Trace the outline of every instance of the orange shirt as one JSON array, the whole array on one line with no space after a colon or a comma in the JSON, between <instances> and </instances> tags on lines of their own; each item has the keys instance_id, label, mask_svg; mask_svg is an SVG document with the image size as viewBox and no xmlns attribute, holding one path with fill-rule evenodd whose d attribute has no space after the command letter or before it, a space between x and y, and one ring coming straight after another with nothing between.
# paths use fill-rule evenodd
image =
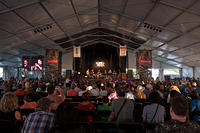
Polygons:
<instances>
[{"instance_id":1,"label":"orange shirt","mask_svg":"<svg viewBox=\"0 0 200 133\"><path fill-rule=\"evenodd\" d=\"M20 109L35 109L37 105L37 103L35 102L30 102L25 104L21 106L20 105Z\"/></svg>"},{"instance_id":2,"label":"orange shirt","mask_svg":"<svg viewBox=\"0 0 200 133\"><path fill-rule=\"evenodd\" d=\"M19 89L15 91L14 94L18 96L23 96L27 94L28 94L28 92L21 89Z\"/></svg>"}]
</instances>

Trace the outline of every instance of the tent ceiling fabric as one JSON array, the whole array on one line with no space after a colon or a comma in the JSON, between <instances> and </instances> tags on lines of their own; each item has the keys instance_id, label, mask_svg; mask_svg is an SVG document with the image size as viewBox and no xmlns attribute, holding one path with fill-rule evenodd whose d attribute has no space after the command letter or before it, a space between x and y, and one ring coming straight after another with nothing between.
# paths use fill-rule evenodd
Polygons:
<instances>
[{"instance_id":1,"label":"tent ceiling fabric","mask_svg":"<svg viewBox=\"0 0 200 133\"><path fill-rule=\"evenodd\" d=\"M127 45L129 49L136 51L141 48L144 48L153 50L153 59L179 67L185 66L200 66L200 56L199 52L200 44L200 0L0 0L0 43L1 47L0 52L0 66L20 66L21 62L21 57L25 55L37 55L43 53L46 48L55 48L65 52L73 46L71 45L81 45L82 47L98 43L110 44L114 46ZM149 28L145 28L145 23L161 28L163 32L156 31ZM46 28L51 25L51 28Z\"/></svg>"}]
</instances>

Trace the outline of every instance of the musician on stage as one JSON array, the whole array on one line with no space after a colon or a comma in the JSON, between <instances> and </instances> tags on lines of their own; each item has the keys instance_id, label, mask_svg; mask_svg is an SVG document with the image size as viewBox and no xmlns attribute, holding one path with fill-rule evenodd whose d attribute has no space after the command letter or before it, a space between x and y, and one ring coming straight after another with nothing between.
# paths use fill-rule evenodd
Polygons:
<instances>
[{"instance_id":1,"label":"musician on stage","mask_svg":"<svg viewBox=\"0 0 200 133\"><path fill-rule=\"evenodd\" d=\"M108 74L111 75L112 75L112 71L113 70L109 69Z\"/></svg>"}]
</instances>

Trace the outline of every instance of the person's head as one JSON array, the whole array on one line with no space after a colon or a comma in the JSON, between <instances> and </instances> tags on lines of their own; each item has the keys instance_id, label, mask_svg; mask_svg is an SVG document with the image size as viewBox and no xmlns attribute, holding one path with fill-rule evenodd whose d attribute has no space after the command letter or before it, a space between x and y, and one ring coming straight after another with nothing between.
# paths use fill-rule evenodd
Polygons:
<instances>
[{"instance_id":1,"label":"person's head","mask_svg":"<svg viewBox=\"0 0 200 133\"><path fill-rule=\"evenodd\" d=\"M86 90L86 86L84 84L81 88L82 91L85 91Z\"/></svg>"},{"instance_id":2,"label":"person's head","mask_svg":"<svg viewBox=\"0 0 200 133\"><path fill-rule=\"evenodd\" d=\"M126 90L125 89L123 86L118 86L116 89L117 96L120 97L125 97Z\"/></svg>"},{"instance_id":3,"label":"person's head","mask_svg":"<svg viewBox=\"0 0 200 133\"><path fill-rule=\"evenodd\" d=\"M193 82L192 85L192 87L195 87L193 88L197 87L197 83L195 82Z\"/></svg>"},{"instance_id":4,"label":"person's head","mask_svg":"<svg viewBox=\"0 0 200 133\"><path fill-rule=\"evenodd\" d=\"M3 112L11 112L15 110L17 107L18 109L19 104L18 106L18 100L17 96L10 92L6 93L5 93L1 99L0 104L0 110Z\"/></svg>"},{"instance_id":5,"label":"person's head","mask_svg":"<svg viewBox=\"0 0 200 133\"><path fill-rule=\"evenodd\" d=\"M144 87L140 85L138 86L137 87L136 91L138 92L142 92L144 89Z\"/></svg>"},{"instance_id":6,"label":"person's head","mask_svg":"<svg viewBox=\"0 0 200 133\"><path fill-rule=\"evenodd\" d=\"M42 60L40 59L38 59L38 64L41 65L42 65Z\"/></svg>"},{"instance_id":7,"label":"person's head","mask_svg":"<svg viewBox=\"0 0 200 133\"><path fill-rule=\"evenodd\" d=\"M176 91L180 93L181 93L178 87L174 85L173 84L170 88L171 91L175 90Z\"/></svg>"},{"instance_id":8,"label":"person's head","mask_svg":"<svg viewBox=\"0 0 200 133\"><path fill-rule=\"evenodd\" d=\"M109 102L109 101L108 97L103 97L102 101L104 105L105 104L108 104Z\"/></svg>"},{"instance_id":9,"label":"person's head","mask_svg":"<svg viewBox=\"0 0 200 133\"><path fill-rule=\"evenodd\" d=\"M48 87L47 85L47 91L49 95L53 95L55 90L55 87L53 85L49 85Z\"/></svg>"},{"instance_id":10,"label":"person's head","mask_svg":"<svg viewBox=\"0 0 200 133\"><path fill-rule=\"evenodd\" d=\"M61 103L58 107L56 111L55 117L55 121L54 123L56 128L57 128L62 131L62 130L65 131L71 129L75 129L79 120L79 114L77 109L75 109L73 105L67 102L62 102L64 103Z\"/></svg>"},{"instance_id":11,"label":"person's head","mask_svg":"<svg viewBox=\"0 0 200 133\"><path fill-rule=\"evenodd\" d=\"M175 90L172 90L170 93L170 101L174 98L180 96L181 96L181 94Z\"/></svg>"},{"instance_id":12,"label":"person's head","mask_svg":"<svg viewBox=\"0 0 200 133\"><path fill-rule=\"evenodd\" d=\"M26 60L24 60L24 66L27 66L28 65L28 61Z\"/></svg>"},{"instance_id":13,"label":"person's head","mask_svg":"<svg viewBox=\"0 0 200 133\"><path fill-rule=\"evenodd\" d=\"M151 101L153 103L159 103L161 99L161 98L158 92L154 91L150 93L149 96L149 101Z\"/></svg>"},{"instance_id":14,"label":"person's head","mask_svg":"<svg viewBox=\"0 0 200 133\"><path fill-rule=\"evenodd\" d=\"M42 98L37 101L37 110L47 111L50 112L51 111L51 107L50 104L54 102L45 97Z\"/></svg>"},{"instance_id":15,"label":"person's head","mask_svg":"<svg viewBox=\"0 0 200 133\"><path fill-rule=\"evenodd\" d=\"M90 96L89 92L85 92L84 94L83 92L82 99L84 101L89 101Z\"/></svg>"},{"instance_id":16,"label":"person's head","mask_svg":"<svg viewBox=\"0 0 200 133\"><path fill-rule=\"evenodd\" d=\"M188 107L189 109L188 104L188 103L185 97L181 96L176 96L178 97L173 98L173 100L171 100L170 107L170 114L172 118L172 119L178 116L181 117L186 117L186 116L188 112Z\"/></svg>"},{"instance_id":17,"label":"person's head","mask_svg":"<svg viewBox=\"0 0 200 133\"><path fill-rule=\"evenodd\" d=\"M28 94L24 96L24 101L27 102L32 102L32 99L30 95Z\"/></svg>"},{"instance_id":18,"label":"person's head","mask_svg":"<svg viewBox=\"0 0 200 133\"><path fill-rule=\"evenodd\" d=\"M199 95L197 91L193 90L190 94L190 96L192 100L197 99L199 99Z\"/></svg>"},{"instance_id":19,"label":"person's head","mask_svg":"<svg viewBox=\"0 0 200 133\"><path fill-rule=\"evenodd\" d=\"M147 84L146 87L147 90L151 91L153 88L154 87L150 84Z\"/></svg>"}]
</instances>

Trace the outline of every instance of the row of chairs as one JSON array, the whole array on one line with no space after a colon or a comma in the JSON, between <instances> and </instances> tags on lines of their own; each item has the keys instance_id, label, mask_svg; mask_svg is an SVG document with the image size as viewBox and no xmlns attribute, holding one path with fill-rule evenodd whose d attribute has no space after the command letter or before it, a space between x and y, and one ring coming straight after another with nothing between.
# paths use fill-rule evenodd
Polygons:
<instances>
[{"instance_id":1,"label":"row of chairs","mask_svg":"<svg viewBox=\"0 0 200 133\"><path fill-rule=\"evenodd\" d=\"M120 124L118 124L114 122L94 122L90 123L86 122L80 122L79 125L84 128L86 133L127 133L131 132L138 133L144 133L148 130L153 130L156 126L156 124L153 124L146 126L142 123L128 122L118 123ZM1 132L12 133L17 133L21 131L16 129L18 128L15 128L12 121L6 120L0 120L0 128Z\"/></svg>"},{"instance_id":2,"label":"row of chairs","mask_svg":"<svg viewBox=\"0 0 200 133\"><path fill-rule=\"evenodd\" d=\"M152 131L156 128L156 124L146 124L134 122L124 122L120 123L112 122L100 122L84 123L83 122L79 124L85 129L86 133L131 133L129 132L138 133L146 133L146 131Z\"/></svg>"}]
</instances>

